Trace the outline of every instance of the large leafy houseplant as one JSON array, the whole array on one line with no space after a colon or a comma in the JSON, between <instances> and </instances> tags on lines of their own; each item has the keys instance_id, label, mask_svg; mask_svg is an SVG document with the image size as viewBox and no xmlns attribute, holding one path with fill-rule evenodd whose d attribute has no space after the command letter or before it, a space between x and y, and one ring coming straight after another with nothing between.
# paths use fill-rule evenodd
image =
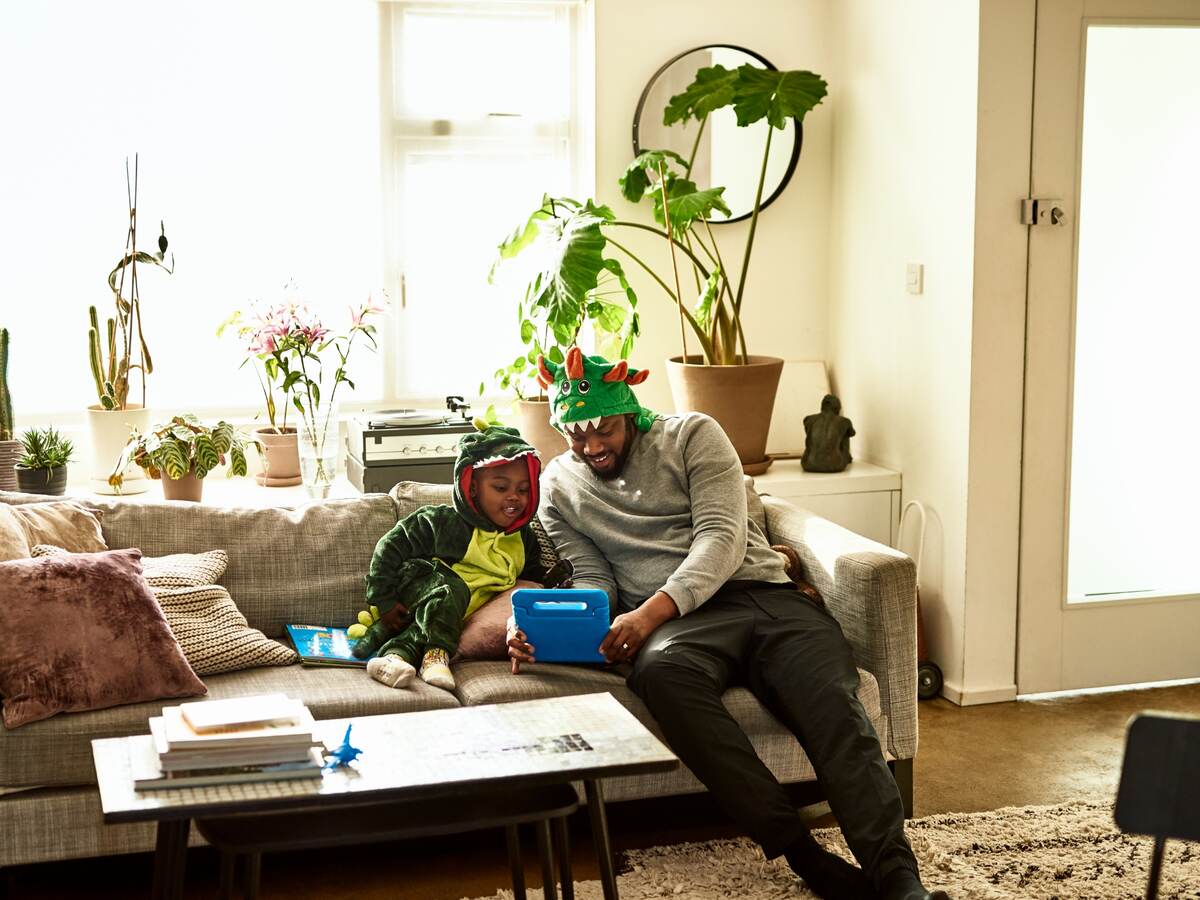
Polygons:
<instances>
[{"instance_id":1,"label":"large leafy houseplant","mask_svg":"<svg viewBox=\"0 0 1200 900\"><path fill-rule=\"evenodd\" d=\"M732 70L719 65L700 69L690 86L670 99L663 115L666 126L694 119L701 125L689 160L670 150L645 150L632 161L620 179L621 194L634 203L648 198L657 226L620 219L606 206L547 197L526 223L500 245L501 258L510 258L535 245L546 230L555 238L555 250L530 286L531 293L548 292L550 302L582 306L600 290L603 278L615 279L634 308L638 302L618 259L608 254L610 250L623 255L646 271L678 309L682 330L689 327L709 365L734 365L748 361L742 318L744 293L758 221L773 133L793 118L800 120L826 95L826 82L813 72L766 70L747 64ZM690 178L701 133L709 114L731 106L741 127L766 119L768 128L750 222L737 279L708 222L716 213L729 214L721 186L698 187ZM612 236L620 229L637 229L657 233L670 246L671 270L661 275L648 261ZM689 302L679 271L679 259L690 272L696 299Z\"/></svg>"},{"instance_id":2,"label":"large leafy houseplant","mask_svg":"<svg viewBox=\"0 0 1200 900\"><path fill-rule=\"evenodd\" d=\"M541 206L499 246L499 256L487 278L492 285L500 265L521 255L532 270L517 311L523 353L494 373L499 386L525 400L529 391L543 392L536 380L536 365L539 355L562 364L566 350L577 343L583 329L590 325L597 341L607 352L626 359L641 328L636 298L619 260L603 256L606 240L601 226L616 219L611 209L591 203L545 195Z\"/></svg>"}]
</instances>

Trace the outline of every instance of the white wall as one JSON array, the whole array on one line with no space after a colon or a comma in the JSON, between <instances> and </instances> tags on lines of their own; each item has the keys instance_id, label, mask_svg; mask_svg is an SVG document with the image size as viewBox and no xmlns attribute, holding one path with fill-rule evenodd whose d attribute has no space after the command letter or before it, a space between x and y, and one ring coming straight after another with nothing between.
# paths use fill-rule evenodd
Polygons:
<instances>
[{"instance_id":1,"label":"white wall","mask_svg":"<svg viewBox=\"0 0 1200 900\"><path fill-rule=\"evenodd\" d=\"M611 205L620 217L652 222L648 205L635 207L622 199L616 181L632 157L631 128L636 103L644 85L662 63L679 52L708 43L733 43L759 52L780 69L808 69L827 77L833 97L839 89L829 73L833 59L828 39L830 5L824 0L755 0L752 15L740 4L717 0L595 0L597 198ZM803 148L795 176L781 196L760 216L747 286L744 322L749 352L780 356L788 360L823 359L828 357L827 297L830 155L832 108L829 99L806 116ZM640 297L644 332L632 355L633 365L652 369L651 379L638 389L640 401L663 413L673 411L663 360L679 353L679 328L675 308L658 286L637 267L622 260ZM627 232L618 239L642 255L670 282L670 260L666 243L651 234ZM715 227L727 266L738 273L749 222ZM694 338L689 344L690 353L698 350ZM814 410L795 410L798 417Z\"/></svg>"},{"instance_id":2,"label":"white wall","mask_svg":"<svg viewBox=\"0 0 1200 900\"><path fill-rule=\"evenodd\" d=\"M964 671L968 443L970 404L979 5L948 0L913 0L899 5L866 0L842 0L831 5L833 142L829 357L833 384L858 432L857 455L903 472L903 496L924 503L930 518L920 582L923 611L932 658L943 668L949 696L961 695ZM912 296L905 291L905 267L910 262L924 264L924 295Z\"/></svg>"}]
</instances>

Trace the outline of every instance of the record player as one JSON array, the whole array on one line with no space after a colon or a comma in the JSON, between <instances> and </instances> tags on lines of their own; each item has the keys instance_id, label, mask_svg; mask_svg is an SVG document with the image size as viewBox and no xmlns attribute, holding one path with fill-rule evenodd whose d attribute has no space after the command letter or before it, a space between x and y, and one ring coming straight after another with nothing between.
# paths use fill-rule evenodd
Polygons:
<instances>
[{"instance_id":1,"label":"record player","mask_svg":"<svg viewBox=\"0 0 1200 900\"><path fill-rule=\"evenodd\" d=\"M347 437L347 473L350 481L360 490L367 493L385 493L401 480L449 484L453 482L453 468L460 436L475 430L469 414L470 406L459 396L447 396L445 410L417 409L399 409L363 412L349 421Z\"/></svg>"}]
</instances>

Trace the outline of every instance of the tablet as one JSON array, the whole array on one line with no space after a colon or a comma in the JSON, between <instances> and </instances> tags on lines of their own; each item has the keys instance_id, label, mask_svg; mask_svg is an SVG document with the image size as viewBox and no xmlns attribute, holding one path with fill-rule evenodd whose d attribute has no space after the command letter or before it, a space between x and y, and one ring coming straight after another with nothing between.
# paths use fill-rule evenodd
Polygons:
<instances>
[{"instance_id":1,"label":"tablet","mask_svg":"<svg viewBox=\"0 0 1200 900\"><path fill-rule=\"evenodd\" d=\"M534 657L539 662L606 663L605 657L598 650L610 627L608 595L604 591L596 589L556 589L517 589L511 597L516 627L524 633L528 642L535 647Z\"/></svg>"}]
</instances>

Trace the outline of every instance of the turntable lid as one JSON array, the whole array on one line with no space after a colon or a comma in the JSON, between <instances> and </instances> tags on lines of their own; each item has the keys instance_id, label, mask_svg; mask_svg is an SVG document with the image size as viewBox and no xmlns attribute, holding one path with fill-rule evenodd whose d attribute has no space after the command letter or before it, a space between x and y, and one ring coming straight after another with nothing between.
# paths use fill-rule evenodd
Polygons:
<instances>
[{"instance_id":1,"label":"turntable lid","mask_svg":"<svg viewBox=\"0 0 1200 900\"><path fill-rule=\"evenodd\" d=\"M369 412L369 425L374 428L387 427L420 427L443 424L447 419L449 414L445 411L424 409L394 409Z\"/></svg>"}]
</instances>

